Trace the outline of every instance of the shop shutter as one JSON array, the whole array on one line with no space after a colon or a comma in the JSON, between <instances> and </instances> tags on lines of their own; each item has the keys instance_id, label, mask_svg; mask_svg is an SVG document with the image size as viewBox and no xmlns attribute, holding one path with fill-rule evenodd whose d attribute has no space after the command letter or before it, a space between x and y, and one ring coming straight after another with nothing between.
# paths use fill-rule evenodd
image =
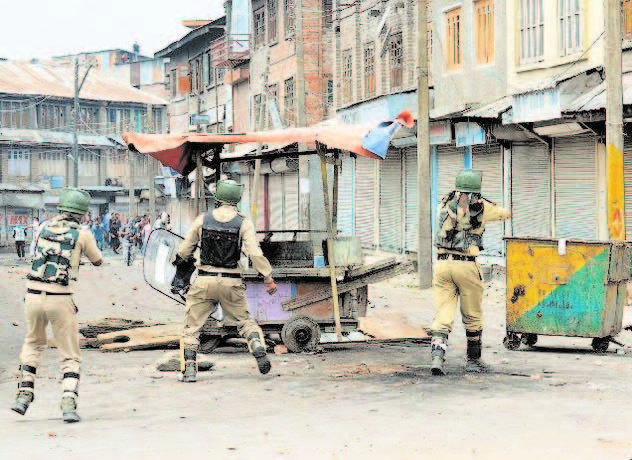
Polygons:
<instances>
[{"instance_id":1,"label":"shop shutter","mask_svg":"<svg viewBox=\"0 0 632 460\"><path fill-rule=\"evenodd\" d=\"M512 220L514 236L537 237L551 237L551 190L550 159L548 147L541 143L533 144L514 144L512 151Z\"/></svg>"},{"instance_id":2,"label":"shop shutter","mask_svg":"<svg viewBox=\"0 0 632 460\"><path fill-rule=\"evenodd\" d=\"M283 219L284 203L283 176L280 174L271 174L267 176L268 178L268 198L269 220L269 226L268 230L282 230L284 227L284 219Z\"/></svg>"},{"instance_id":3,"label":"shop shutter","mask_svg":"<svg viewBox=\"0 0 632 460\"><path fill-rule=\"evenodd\" d=\"M402 155L400 151L396 151L390 150L385 160L380 163L380 193L379 216L379 224L380 248L385 251L402 252L403 246L403 217L404 213L403 192L403 184Z\"/></svg>"},{"instance_id":4,"label":"shop shutter","mask_svg":"<svg viewBox=\"0 0 632 460\"><path fill-rule=\"evenodd\" d=\"M475 146L472 148L473 162L473 169L478 169L483 171L483 177L482 192L483 196L500 206L503 206L503 163L501 151L501 147L497 144L490 144L481 146ZM489 255L500 255L504 253L504 244L503 240L504 232L504 221L495 221L486 225L483 241L484 250L481 253Z\"/></svg>"},{"instance_id":5,"label":"shop shutter","mask_svg":"<svg viewBox=\"0 0 632 460\"><path fill-rule=\"evenodd\" d=\"M355 224L356 234L361 240L363 247L372 248L376 248L377 234L377 212L378 208L377 177L377 167L378 163L376 160L360 156L356 158L356 205Z\"/></svg>"},{"instance_id":6,"label":"shop shutter","mask_svg":"<svg viewBox=\"0 0 632 460\"><path fill-rule=\"evenodd\" d=\"M341 154L342 164L339 177L338 210L338 230L341 235L349 236L354 235L354 206L355 196L354 191L355 161L349 154Z\"/></svg>"},{"instance_id":7,"label":"shop shutter","mask_svg":"<svg viewBox=\"0 0 632 460\"><path fill-rule=\"evenodd\" d=\"M250 204L251 200L250 193L250 185L251 175L241 175L240 178L239 183L243 185L243 189L242 198L239 204L238 208L242 214L246 215L246 216L250 217Z\"/></svg>"},{"instance_id":8,"label":"shop shutter","mask_svg":"<svg viewBox=\"0 0 632 460\"><path fill-rule=\"evenodd\" d=\"M554 144L555 176L556 238L572 238L597 239L598 230L597 209L597 200L596 141L594 137L556 138Z\"/></svg>"},{"instance_id":9,"label":"shop shutter","mask_svg":"<svg viewBox=\"0 0 632 460\"><path fill-rule=\"evenodd\" d=\"M404 198L405 216L405 249L409 251L418 251L418 174L417 149L409 149L404 152L404 178L405 194ZM431 198L427 197L428 201Z\"/></svg>"},{"instance_id":10,"label":"shop shutter","mask_svg":"<svg viewBox=\"0 0 632 460\"><path fill-rule=\"evenodd\" d=\"M283 207L284 213L284 229L295 230L299 229L299 178L298 173L295 172L291 173L287 173L283 174L283 188L284 192L283 199L284 203Z\"/></svg>"},{"instance_id":11,"label":"shop shutter","mask_svg":"<svg viewBox=\"0 0 632 460\"><path fill-rule=\"evenodd\" d=\"M624 174L625 196L625 215L626 237L627 241L632 239L632 140L628 141L626 137L624 144Z\"/></svg>"}]
</instances>

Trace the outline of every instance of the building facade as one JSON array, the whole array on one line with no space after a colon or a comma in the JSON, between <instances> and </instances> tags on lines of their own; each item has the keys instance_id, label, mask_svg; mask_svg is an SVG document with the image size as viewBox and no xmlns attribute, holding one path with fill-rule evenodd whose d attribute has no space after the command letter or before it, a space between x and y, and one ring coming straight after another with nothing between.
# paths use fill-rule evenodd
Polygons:
<instances>
[{"instance_id":1,"label":"building facade","mask_svg":"<svg viewBox=\"0 0 632 460\"><path fill-rule=\"evenodd\" d=\"M166 101L104 76L94 69L89 72L80 94L78 135L78 158L72 156L74 128L73 114L73 67L42 63L25 63L10 61L1 61L0 69L0 183L27 190L33 187L45 190L44 199L45 207L28 209L29 214L53 214L60 188L73 185L76 166L79 186L94 191L107 187L111 193L93 200L93 214L97 215L118 208L127 215L128 201L122 195L126 186L138 187L137 195L140 203L140 188L149 189L152 175L157 166L155 161L143 155L130 154L123 144L120 135L126 131L149 132L166 132ZM22 209L5 210L4 220L10 219L9 212L27 212Z\"/></svg>"}]
</instances>

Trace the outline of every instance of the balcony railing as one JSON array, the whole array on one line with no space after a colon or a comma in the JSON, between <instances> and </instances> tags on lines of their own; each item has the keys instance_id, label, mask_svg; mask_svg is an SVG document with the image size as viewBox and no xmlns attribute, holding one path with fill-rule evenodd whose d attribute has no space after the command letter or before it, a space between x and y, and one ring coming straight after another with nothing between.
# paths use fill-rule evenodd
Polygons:
<instances>
[{"instance_id":1,"label":"balcony railing","mask_svg":"<svg viewBox=\"0 0 632 460\"><path fill-rule=\"evenodd\" d=\"M234 34L232 35L226 35L219 38L212 42L209 50L211 57L213 66L220 67L233 67L250 59L250 34L244 34L240 35Z\"/></svg>"}]
</instances>

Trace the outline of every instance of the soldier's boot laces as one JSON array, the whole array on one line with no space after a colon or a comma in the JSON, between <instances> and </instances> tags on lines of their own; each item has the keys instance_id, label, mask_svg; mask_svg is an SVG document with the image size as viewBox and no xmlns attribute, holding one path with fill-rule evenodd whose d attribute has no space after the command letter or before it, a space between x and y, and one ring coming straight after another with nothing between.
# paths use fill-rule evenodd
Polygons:
<instances>
[{"instance_id":1,"label":"soldier's boot laces","mask_svg":"<svg viewBox=\"0 0 632 460\"><path fill-rule=\"evenodd\" d=\"M181 376L180 381L189 383L196 382L197 370L197 365L196 358L197 353L193 350L185 349L184 352L185 366Z\"/></svg>"},{"instance_id":2,"label":"soldier's boot laces","mask_svg":"<svg viewBox=\"0 0 632 460\"><path fill-rule=\"evenodd\" d=\"M442 336L433 336L431 344L431 358L432 356L431 371L432 375L439 376L443 376L447 374L444 366L445 362L445 355L447 348L447 337Z\"/></svg>"},{"instance_id":3,"label":"soldier's boot laces","mask_svg":"<svg viewBox=\"0 0 632 460\"><path fill-rule=\"evenodd\" d=\"M60 406L62 413L62 418L65 423L75 423L81 420L77 412L77 402L75 396L66 395L62 397Z\"/></svg>"},{"instance_id":4,"label":"soldier's boot laces","mask_svg":"<svg viewBox=\"0 0 632 460\"><path fill-rule=\"evenodd\" d=\"M467 341L467 356L465 368L465 371L471 373L484 373L489 371L490 369L485 362L481 359L482 351L482 331L466 331Z\"/></svg>"},{"instance_id":5,"label":"soldier's boot laces","mask_svg":"<svg viewBox=\"0 0 632 460\"><path fill-rule=\"evenodd\" d=\"M16 398L11 410L21 415L25 415L26 412L30 405L34 400L34 381L36 373L36 368L28 365L20 365L19 369L20 375L20 381L18 384L18 390L16 394Z\"/></svg>"},{"instance_id":6,"label":"soldier's boot laces","mask_svg":"<svg viewBox=\"0 0 632 460\"><path fill-rule=\"evenodd\" d=\"M267 355L265 345L257 333L253 333L247 339L253 356L256 360L258 368L260 373L264 375L270 372L271 368L271 363Z\"/></svg>"}]
</instances>

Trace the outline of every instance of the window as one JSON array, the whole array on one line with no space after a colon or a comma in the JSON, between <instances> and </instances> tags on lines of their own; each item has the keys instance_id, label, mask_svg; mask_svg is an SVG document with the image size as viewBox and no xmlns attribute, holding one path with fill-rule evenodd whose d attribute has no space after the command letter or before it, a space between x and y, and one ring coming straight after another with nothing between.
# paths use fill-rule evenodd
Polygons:
<instances>
[{"instance_id":1,"label":"window","mask_svg":"<svg viewBox=\"0 0 632 460\"><path fill-rule=\"evenodd\" d=\"M583 47L582 32L582 21L581 0L558 0L559 30L559 48L560 56L567 56L581 51Z\"/></svg>"},{"instance_id":2,"label":"window","mask_svg":"<svg viewBox=\"0 0 632 460\"><path fill-rule=\"evenodd\" d=\"M79 174L81 176L97 176L98 174L97 156L90 152L79 152L78 164Z\"/></svg>"},{"instance_id":3,"label":"window","mask_svg":"<svg viewBox=\"0 0 632 460\"><path fill-rule=\"evenodd\" d=\"M260 131L265 126L263 121L265 116L262 111L263 107L263 94L258 94L253 97L253 117L254 127L255 131Z\"/></svg>"},{"instance_id":4,"label":"window","mask_svg":"<svg viewBox=\"0 0 632 460\"><path fill-rule=\"evenodd\" d=\"M267 0L267 11L268 25L267 23L268 42L276 42L278 39L277 13L277 0Z\"/></svg>"},{"instance_id":5,"label":"window","mask_svg":"<svg viewBox=\"0 0 632 460\"><path fill-rule=\"evenodd\" d=\"M265 8L261 8L254 12L254 31L253 38L255 47L259 46L263 44L265 40Z\"/></svg>"},{"instance_id":6,"label":"window","mask_svg":"<svg viewBox=\"0 0 632 460\"><path fill-rule=\"evenodd\" d=\"M66 107L65 106L50 104L41 104L37 113L38 118L37 122L40 129L62 129L68 130L65 124ZM84 129L86 125L82 125Z\"/></svg>"},{"instance_id":7,"label":"window","mask_svg":"<svg viewBox=\"0 0 632 460\"><path fill-rule=\"evenodd\" d=\"M333 22L333 11L332 0L322 0L323 16L323 29L331 29Z\"/></svg>"},{"instance_id":8,"label":"window","mask_svg":"<svg viewBox=\"0 0 632 460\"><path fill-rule=\"evenodd\" d=\"M462 15L461 8L457 8L446 13L447 25L447 68L455 68L461 66L462 62L462 44L461 17Z\"/></svg>"},{"instance_id":9,"label":"window","mask_svg":"<svg viewBox=\"0 0 632 460\"><path fill-rule=\"evenodd\" d=\"M177 90L176 69L171 69L169 76L170 91L171 97L172 99L176 98L177 94Z\"/></svg>"},{"instance_id":10,"label":"window","mask_svg":"<svg viewBox=\"0 0 632 460\"><path fill-rule=\"evenodd\" d=\"M287 126L294 126L295 122L295 105L294 82L294 77L287 79L284 83L284 120Z\"/></svg>"},{"instance_id":11,"label":"window","mask_svg":"<svg viewBox=\"0 0 632 460\"><path fill-rule=\"evenodd\" d=\"M542 0L520 0L520 64L540 62L544 59L544 17L542 5Z\"/></svg>"},{"instance_id":12,"label":"window","mask_svg":"<svg viewBox=\"0 0 632 460\"><path fill-rule=\"evenodd\" d=\"M30 106L33 106L33 102L28 100L24 101L0 101L0 126L7 128L33 128L32 121Z\"/></svg>"},{"instance_id":13,"label":"window","mask_svg":"<svg viewBox=\"0 0 632 460\"><path fill-rule=\"evenodd\" d=\"M480 64L489 63L493 61L494 57L494 0L479 0L474 3L475 15L475 54L476 62Z\"/></svg>"},{"instance_id":14,"label":"window","mask_svg":"<svg viewBox=\"0 0 632 460\"><path fill-rule=\"evenodd\" d=\"M330 76L326 82L327 86L326 87L326 103L328 107L328 109L333 109L334 101L334 84L333 80Z\"/></svg>"},{"instance_id":15,"label":"window","mask_svg":"<svg viewBox=\"0 0 632 460\"><path fill-rule=\"evenodd\" d=\"M632 39L632 0L623 0L622 5L622 29L624 38L630 40Z\"/></svg>"},{"instance_id":16,"label":"window","mask_svg":"<svg viewBox=\"0 0 632 460\"><path fill-rule=\"evenodd\" d=\"M342 103L345 104L352 102L353 80L353 58L352 51L353 50L349 49L342 52L342 84L343 88L342 95Z\"/></svg>"},{"instance_id":17,"label":"window","mask_svg":"<svg viewBox=\"0 0 632 460\"><path fill-rule=\"evenodd\" d=\"M44 176L65 175L65 169L67 153L60 151L51 151L47 152L39 152L39 173Z\"/></svg>"},{"instance_id":18,"label":"window","mask_svg":"<svg viewBox=\"0 0 632 460\"><path fill-rule=\"evenodd\" d=\"M284 20L285 36L288 37L293 36L295 28L295 4L294 0L284 0Z\"/></svg>"},{"instance_id":19,"label":"window","mask_svg":"<svg viewBox=\"0 0 632 460\"><path fill-rule=\"evenodd\" d=\"M284 126L280 121L280 118L278 114L278 84L273 84L267 86L267 98L266 117L268 121L267 125L268 129L281 128ZM268 113L272 110L275 115ZM272 105L276 110L270 108ZM279 125L277 127L275 123Z\"/></svg>"},{"instance_id":20,"label":"window","mask_svg":"<svg viewBox=\"0 0 632 460\"><path fill-rule=\"evenodd\" d=\"M400 32L391 35L389 49L390 73L390 81L392 89L401 88L403 84L403 52L402 33Z\"/></svg>"},{"instance_id":21,"label":"window","mask_svg":"<svg viewBox=\"0 0 632 460\"><path fill-rule=\"evenodd\" d=\"M364 73L365 97L371 97L375 96L376 90L375 60L375 46L374 42L370 42L365 44L364 49Z\"/></svg>"},{"instance_id":22,"label":"window","mask_svg":"<svg viewBox=\"0 0 632 460\"><path fill-rule=\"evenodd\" d=\"M21 149L9 149L8 166L8 175L15 177L25 177L30 176L30 160L31 158L30 151Z\"/></svg>"}]
</instances>

